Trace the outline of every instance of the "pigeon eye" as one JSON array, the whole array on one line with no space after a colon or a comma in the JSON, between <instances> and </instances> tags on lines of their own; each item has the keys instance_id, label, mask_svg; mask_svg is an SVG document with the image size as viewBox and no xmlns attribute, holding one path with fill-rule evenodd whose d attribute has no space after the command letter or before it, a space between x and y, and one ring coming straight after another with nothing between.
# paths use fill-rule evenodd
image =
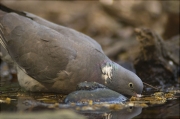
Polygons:
<instances>
[{"instance_id":1,"label":"pigeon eye","mask_svg":"<svg viewBox=\"0 0 180 119\"><path fill-rule=\"evenodd\" d=\"M130 82L128 85L132 90L133 88L133 83Z\"/></svg>"},{"instance_id":2,"label":"pigeon eye","mask_svg":"<svg viewBox=\"0 0 180 119\"><path fill-rule=\"evenodd\" d=\"M133 108L134 107L130 106L127 111L130 112L132 112Z\"/></svg>"}]
</instances>

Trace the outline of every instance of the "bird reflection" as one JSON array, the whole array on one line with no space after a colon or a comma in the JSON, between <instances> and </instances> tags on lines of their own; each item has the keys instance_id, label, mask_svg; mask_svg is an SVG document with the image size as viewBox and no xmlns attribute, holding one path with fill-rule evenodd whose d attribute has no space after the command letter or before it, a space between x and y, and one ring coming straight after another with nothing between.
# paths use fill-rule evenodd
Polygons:
<instances>
[{"instance_id":1,"label":"bird reflection","mask_svg":"<svg viewBox=\"0 0 180 119\"><path fill-rule=\"evenodd\" d=\"M142 107L129 107L119 110L111 110L103 107L96 110L80 110L83 109L83 106L71 105L56 103L55 104L47 103L43 102L43 100L39 100L32 98L34 97L29 96L23 97L25 96L20 96L18 97L17 106L17 111L20 112L26 112L45 111L61 110L66 109L74 110L76 112L82 115L83 115L89 119L124 119L130 119L140 114L142 110ZM78 108L79 110L76 109Z\"/></svg>"}]
</instances>

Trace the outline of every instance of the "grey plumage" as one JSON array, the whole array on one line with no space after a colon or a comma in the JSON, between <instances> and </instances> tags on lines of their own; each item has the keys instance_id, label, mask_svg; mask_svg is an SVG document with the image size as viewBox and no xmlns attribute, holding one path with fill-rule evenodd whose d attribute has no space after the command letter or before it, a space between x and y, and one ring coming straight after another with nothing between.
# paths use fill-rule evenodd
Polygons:
<instances>
[{"instance_id":1,"label":"grey plumage","mask_svg":"<svg viewBox=\"0 0 180 119\"><path fill-rule=\"evenodd\" d=\"M98 82L105 85L110 88L118 92L133 95L135 92L126 91L129 82L133 82L136 88L138 88L133 90L138 93L141 93L143 85L141 80L135 75L110 60L104 53L100 45L96 41L89 37L72 29L68 28L52 23L34 15L26 12L23 13L23 15L14 12L10 10L11 12L0 10L0 21L1 27L0 34L1 38L0 43L6 48L13 60L18 66L25 74L24 75L29 75L27 79L24 77L19 76L18 80L23 88L24 87L28 90L32 91L36 91L43 92L41 91L50 92L68 93L75 90L77 84L84 81L93 81ZM102 75L102 70L104 68L106 69L106 73ZM43 87L36 90L32 87ZM125 85L123 90L121 84ZM32 83L33 79L36 83ZM125 80L124 77L129 77ZM121 76L117 75L121 73ZM126 76L130 74L130 77ZM105 75L108 74L108 77Z\"/></svg>"}]
</instances>

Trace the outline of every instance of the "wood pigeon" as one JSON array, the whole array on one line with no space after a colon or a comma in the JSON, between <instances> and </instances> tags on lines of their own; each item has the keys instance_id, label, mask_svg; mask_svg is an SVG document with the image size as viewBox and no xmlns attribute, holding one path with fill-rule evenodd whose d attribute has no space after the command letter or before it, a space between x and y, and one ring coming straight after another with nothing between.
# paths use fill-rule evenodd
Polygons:
<instances>
[{"instance_id":1,"label":"wood pigeon","mask_svg":"<svg viewBox=\"0 0 180 119\"><path fill-rule=\"evenodd\" d=\"M118 64L110 60L104 53L100 45L96 41L89 37L81 33L70 28L64 27L48 21L33 14L25 12L21 12L8 8L1 4L0 7L0 43L3 47L8 53L17 67L18 77L19 84L27 90L34 92L54 92L58 93L67 94L76 90L76 86L81 82L87 81L88 82L96 82L102 84L111 89L122 94L131 95L135 96L141 93L143 89L143 84L141 80L137 75L130 71L124 68Z\"/></svg>"}]
</instances>

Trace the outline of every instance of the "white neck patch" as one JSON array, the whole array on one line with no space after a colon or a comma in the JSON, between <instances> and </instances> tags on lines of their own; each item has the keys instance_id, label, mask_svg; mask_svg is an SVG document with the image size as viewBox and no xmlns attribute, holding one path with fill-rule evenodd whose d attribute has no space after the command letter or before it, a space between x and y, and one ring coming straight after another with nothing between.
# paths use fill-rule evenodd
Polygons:
<instances>
[{"instance_id":1,"label":"white neck patch","mask_svg":"<svg viewBox=\"0 0 180 119\"><path fill-rule=\"evenodd\" d=\"M111 66L106 65L106 66L102 68L102 77L105 81L105 85L106 84L108 79L112 79L112 75L113 71L112 73L113 67Z\"/></svg>"}]
</instances>

